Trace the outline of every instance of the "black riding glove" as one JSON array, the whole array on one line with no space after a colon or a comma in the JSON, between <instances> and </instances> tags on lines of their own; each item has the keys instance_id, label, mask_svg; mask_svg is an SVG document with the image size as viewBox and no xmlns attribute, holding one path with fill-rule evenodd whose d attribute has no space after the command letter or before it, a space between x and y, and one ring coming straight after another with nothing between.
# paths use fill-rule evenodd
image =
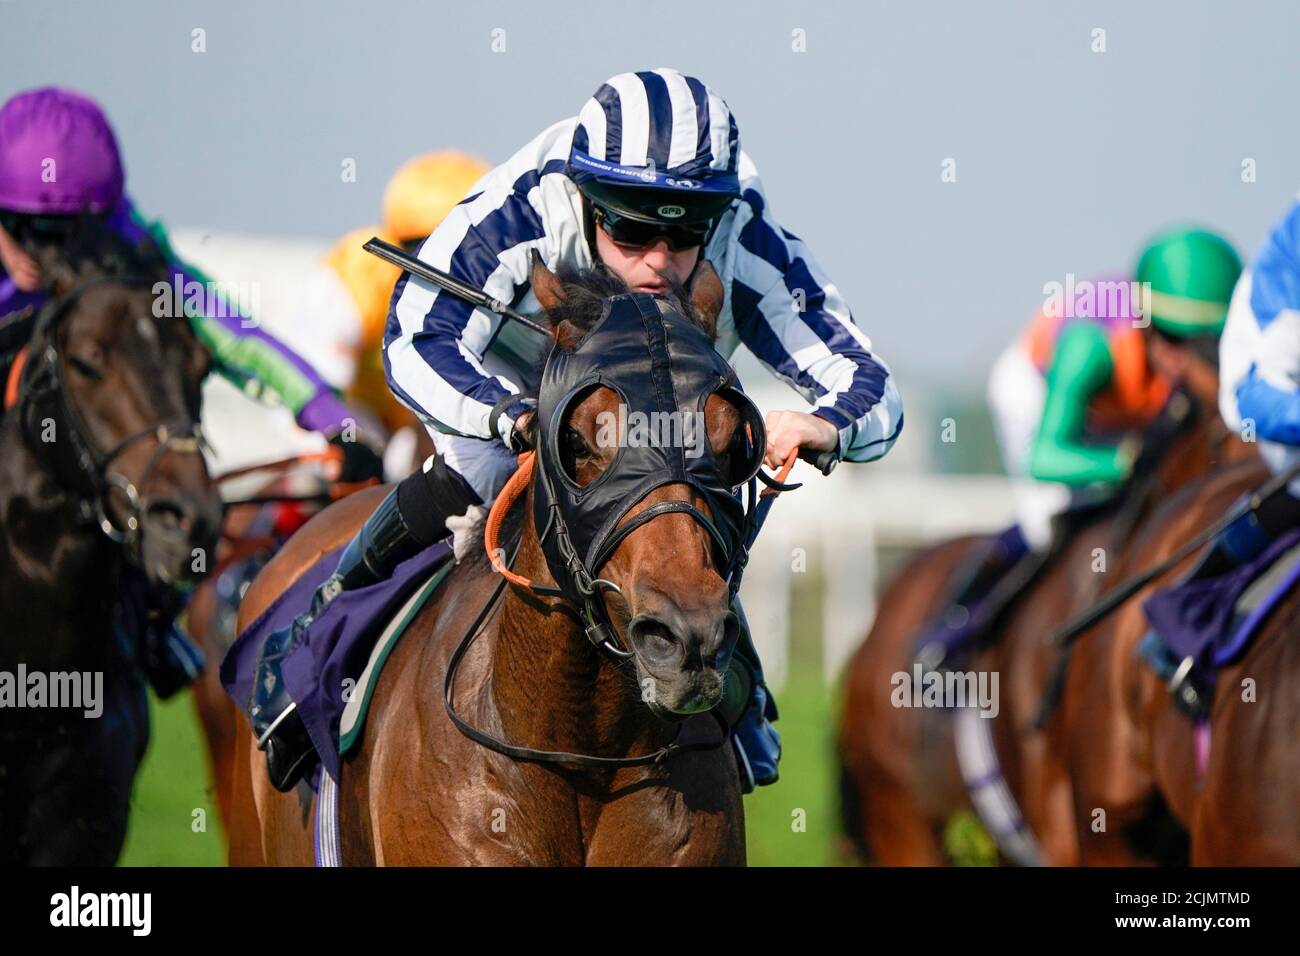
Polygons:
<instances>
[{"instance_id":1,"label":"black riding glove","mask_svg":"<svg viewBox=\"0 0 1300 956\"><path fill-rule=\"evenodd\" d=\"M367 438L354 431L350 435L345 431L338 431L328 437L329 443L343 452L339 481L345 483L357 483L373 480L383 482L383 470L382 449Z\"/></svg>"}]
</instances>

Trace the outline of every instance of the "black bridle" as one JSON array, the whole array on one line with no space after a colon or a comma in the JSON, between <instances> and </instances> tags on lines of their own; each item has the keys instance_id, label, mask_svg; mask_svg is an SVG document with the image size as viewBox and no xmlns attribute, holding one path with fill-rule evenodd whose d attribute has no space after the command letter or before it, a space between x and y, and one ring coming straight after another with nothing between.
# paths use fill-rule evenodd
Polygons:
<instances>
[{"instance_id":1,"label":"black bridle","mask_svg":"<svg viewBox=\"0 0 1300 956\"><path fill-rule=\"evenodd\" d=\"M140 477L140 486L145 486L165 454L200 454L204 446L199 423L189 416L158 421L123 438L104 451L95 446L82 416L69 398L63 371L64 356L59 341L59 328L82 295L93 287L109 284L136 286L153 285L150 279L99 277L78 283L61 298L46 305L37 318L28 349L40 352L28 358L17 407L24 442L39 460L52 444L56 455L48 464L65 489L75 494L80 520L96 526L113 543L122 546L132 563L140 563L142 543L141 534L145 501L134 482L112 467L114 461L135 444L150 437L157 443ZM115 490L126 500L125 528L114 524L107 501ZM55 422L55 441L45 442L40 435L45 420Z\"/></svg>"}]
</instances>

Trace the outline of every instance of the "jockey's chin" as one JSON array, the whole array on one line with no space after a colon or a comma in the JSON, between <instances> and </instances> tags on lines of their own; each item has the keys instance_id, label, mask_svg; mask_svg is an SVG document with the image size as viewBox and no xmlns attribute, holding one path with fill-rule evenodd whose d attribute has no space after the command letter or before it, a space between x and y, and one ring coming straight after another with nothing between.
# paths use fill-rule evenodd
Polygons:
<instances>
[{"instance_id":1,"label":"jockey's chin","mask_svg":"<svg viewBox=\"0 0 1300 956\"><path fill-rule=\"evenodd\" d=\"M597 251L604 265L627 284L633 292L660 293L668 291L671 283L685 284L700 259L701 248L697 246L682 250L672 250L662 238L645 247L632 248L616 245L600 227L595 230Z\"/></svg>"}]
</instances>

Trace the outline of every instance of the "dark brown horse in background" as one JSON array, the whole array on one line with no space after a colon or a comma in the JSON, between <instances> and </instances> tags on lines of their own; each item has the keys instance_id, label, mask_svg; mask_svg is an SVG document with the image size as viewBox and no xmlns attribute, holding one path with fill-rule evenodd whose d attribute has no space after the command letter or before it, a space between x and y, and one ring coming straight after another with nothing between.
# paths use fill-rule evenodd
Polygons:
<instances>
[{"instance_id":1,"label":"dark brown horse in background","mask_svg":"<svg viewBox=\"0 0 1300 956\"><path fill-rule=\"evenodd\" d=\"M168 589L193 578L196 552L213 548L221 506L200 454L196 428L200 384L210 360L184 318L156 318L149 286L101 279L56 284L54 302L40 314L21 365L10 374L12 404L0 426L0 602L6 621L0 645L0 670L101 675L101 715L84 717L82 708L3 709L0 719L0 861L11 864L110 864L116 860L125 836L131 785L148 740L147 698L138 640L114 628L112 617L129 566L155 588Z\"/></svg>"},{"instance_id":2,"label":"dark brown horse in background","mask_svg":"<svg viewBox=\"0 0 1300 956\"><path fill-rule=\"evenodd\" d=\"M891 705L892 674L911 671L917 636L936 611L935 602L951 591L951 578L982 541L977 536L938 544L911 559L882 593L879 617L848 667L839 731L842 809L847 833L859 856L887 865L940 865L947 862L942 833L953 814L972 807L955 751L953 713L931 708L898 708ZM1062 866L1077 863L1078 853L1069 780L1051 735L1035 725L1043 695L1056 670L1060 652L1046 642L1049 634L1120 579L1131 562L1126 552L1133 533L1160 497L1189 482L1234 451L1209 393L1195 399L1196 418L1161 458L1140 498L1086 519L994 625L992 639L962 670L999 674L999 714L987 720L1003 777L1017 804L1025 832L1037 838L1043 862ZM1105 573L1096 572L1098 548L1105 557Z\"/></svg>"},{"instance_id":3,"label":"dark brown horse in background","mask_svg":"<svg viewBox=\"0 0 1300 956\"><path fill-rule=\"evenodd\" d=\"M719 698L734 630L722 625L730 613L726 585L717 570L710 537L689 515L669 511L643 524L623 540L601 573L622 590L609 599L614 628L635 656L620 663L593 647L573 606L511 584L498 605L487 607L501 583L482 556L456 565L395 648L381 673L359 753L344 762L338 805L342 863L599 865L604 864L744 864L745 844L741 796L734 756L714 718L697 708ZM231 843L231 863L312 864L313 836L310 790L278 794L266 778L264 762L245 723L235 793L238 808ZM311 521L271 562L249 590L240 611L241 628L254 619L318 557L345 542L377 504L382 491L356 494ZM518 747L625 758L656 752L683 732L706 742L697 749L681 749L662 762L642 766L584 767L512 759L468 739L452 724L444 707L442 688L454 647L486 611L478 639L464 658L454 684L454 701L468 722ZM577 484L589 485L609 468L616 450L597 441L598 416L616 409L618 396L602 385L574 404L564 431L574 451ZM505 538L517 541L512 571L540 585L553 585L533 522L531 483L506 522ZM566 317L567 299L576 294L538 264L531 285L552 320L560 347L571 347L584 328ZM705 407L706 432L713 454L725 456L743 422L734 406L714 395ZM722 286L704 265L688 291L693 315L710 334L722 302ZM623 520L663 502L690 500L700 509L708 506L688 485L666 485L649 494ZM657 706L643 702L641 682L654 677Z\"/></svg>"}]
</instances>

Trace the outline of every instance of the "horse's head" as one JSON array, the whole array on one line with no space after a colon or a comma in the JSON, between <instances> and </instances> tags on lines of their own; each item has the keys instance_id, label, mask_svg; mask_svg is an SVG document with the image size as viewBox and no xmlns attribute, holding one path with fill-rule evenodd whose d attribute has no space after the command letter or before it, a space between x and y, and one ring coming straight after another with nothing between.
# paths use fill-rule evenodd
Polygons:
<instances>
[{"instance_id":1,"label":"horse's head","mask_svg":"<svg viewBox=\"0 0 1300 956\"><path fill-rule=\"evenodd\" d=\"M555 330L556 344L546 362L533 429L539 464L533 492L535 522L548 565L562 591L583 610L589 637L633 659L642 697L659 715L683 715L707 710L718 703L740 624L731 608L728 581L742 565L748 518L734 489L751 482L763 452L762 420L711 343L723 296L722 284L707 262L701 264L690 285L665 298L631 294L610 276L593 273L561 280L536 259L531 284Z\"/></svg>"},{"instance_id":2,"label":"horse's head","mask_svg":"<svg viewBox=\"0 0 1300 956\"><path fill-rule=\"evenodd\" d=\"M222 515L221 501L200 454L198 424L201 384L211 360L184 318L156 317L150 286L103 278L81 282L54 299L38 319L26 362L21 396L24 434L29 447L54 476L56 482L111 539L121 543L151 582L174 586L194 579L212 558Z\"/></svg>"}]
</instances>

